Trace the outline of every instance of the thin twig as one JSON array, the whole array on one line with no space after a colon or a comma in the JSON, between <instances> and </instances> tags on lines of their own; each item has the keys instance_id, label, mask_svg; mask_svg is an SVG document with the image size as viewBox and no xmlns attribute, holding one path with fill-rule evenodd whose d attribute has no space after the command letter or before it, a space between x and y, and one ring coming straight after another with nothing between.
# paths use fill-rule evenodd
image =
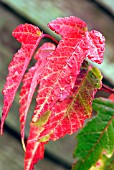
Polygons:
<instances>
[{"instance_id":1,"label":"thin twig","mask_svg":"<svg viewBox=\"0 0 114 170\"><path fill-rule=\"evenodd\" d=\"M58 41L53 37L52 36L47 34L43 34L43 38L49 38L57 44L60 42Z\"/></svg>"},{"instance_id":2,"label":"thin twig","mask_svg":"<svg viewBox=\"0 0 114 170\"><path fill-rule=\"evenodd\" d=\"M103 90L109 93L114 93L114 89L107 86L108 85L102 84L102 88L99 90Z\"/></svg>"}]
</instances>

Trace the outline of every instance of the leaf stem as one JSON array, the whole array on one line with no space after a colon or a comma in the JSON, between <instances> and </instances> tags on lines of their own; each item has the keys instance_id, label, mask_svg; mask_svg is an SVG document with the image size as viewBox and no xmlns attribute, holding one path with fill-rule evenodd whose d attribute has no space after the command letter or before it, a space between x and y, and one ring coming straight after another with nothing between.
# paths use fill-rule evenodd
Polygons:
<instances>
[{"instance_id":1,"label":"leaf stem","mask_svg":"<svg viewBox=\"0 0 114 170\"><path fill-rule=\"evenodd\" d=\"M102 86L100 90L104 90L106 92L110 93L114 93L114 89L111 88L104 84L102 84Z\"/></svg>"},{"instance_id":2,"label":"leaf stem","mask_svg":"<svg viewBox=\"0 0 114 170\"><path fill-rule=\"evenodd\" d=\"M47 34L43 34L43 38L49 38L57 44L60 42L58 41L53 37L52 36Z\"/></svg>"}]
</instances>

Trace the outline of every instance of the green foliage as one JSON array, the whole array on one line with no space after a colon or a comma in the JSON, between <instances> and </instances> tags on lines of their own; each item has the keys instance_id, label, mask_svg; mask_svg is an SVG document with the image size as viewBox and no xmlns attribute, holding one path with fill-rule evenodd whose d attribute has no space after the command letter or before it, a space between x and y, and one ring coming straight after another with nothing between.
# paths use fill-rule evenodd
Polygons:
<instances>
[{"instance_id":1,"label":"green foliage","mask_svg":"<svg viewBox=\"0 0 114 170\"><path fill-rule=\"evenodd\" d=\"M96 164L96 165L91 167L90 170L114 170L114 153L111 158L110 158L103 154L101 158L100 158Z\"/></svg>"},{"instance_id":2,"label":"green foliage","mask_svg":"<svg viewBox=\"0 0 114 170\"><path fill-rule=\"evenodd\" d=\"M104 154L103 156L104 164L104 169L102 170L114 170L114 153L111 158L107 158Z\"/></svg>"},{"instance_id":3,"label":"green foliage","mask_svg":"<svg viewBox=\"0 0 114 170\"><path fill-rule=\"evenodd\" d=\"M79 133L77 136L78 145L77 146L74 152L74 157L76 157L77 161L75 165L74 163L73 170L88 170L92 165L96 163L104 151L107 155L110 154L110 156L113 152L114 148L114 132L113 134L114 128L114 102L110 101L111 100L100 98L96 98L98 99L94 99L93 104L93 108L98 114L90 121L87 124Z\"/></svg>"}]
</instances>

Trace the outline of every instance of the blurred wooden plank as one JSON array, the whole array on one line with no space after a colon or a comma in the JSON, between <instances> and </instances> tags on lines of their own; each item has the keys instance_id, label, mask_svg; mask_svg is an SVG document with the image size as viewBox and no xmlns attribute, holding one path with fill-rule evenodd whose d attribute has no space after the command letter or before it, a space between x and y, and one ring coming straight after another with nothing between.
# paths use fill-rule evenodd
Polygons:
<instances>
[{"instance_id":1,"label":"blurred wooden plank","mask_svg":"<svg viewBox=\"0 0 114 170\"><path fill-rule=\"evenodd\" d=\"M24 154L22 149L19 143L13 138L6 133L5 132L4 136L0 136L0 168L4 170L4 169L7 170L9 169L14 170L16 169L17 170L23 169L23 154Z\"/></svg>"},{"instance_id":2,"label":"blurred wooden plank","mask_svg":"<svg viewBox=\"0 0 114 170\"><path fill-rule=\"evenodd\" d=\"M16 138L14 138L7 133L5 133L4 136L0 137L0 169L3 170L21 170L23 169L23 165L24 153L22 148L19 142L14 139ZM51 163L49 159L44 159L41 161L39 161L39 163L35 165L35 170L52 170L50 169L55 170L64 170L66 169L52 162Z\"/></svg>"},{"instance_id":3,"label":"blurred wooden plank","mask_svg":"<svg viewBox=\"0 0 114 170\"><path fill-rule=\"evenodd\" d=\"M96 0L96 1L105 7L109 10L114 14L114 0Z\"/></svg>"},{"instance_id":4,"label":"blurred wooden plank","mask_svg":"<svg viewBox=\"0 0 114 170\"><path fill-rule=\"evenodd\" d=\"M44 0L45 1L40 0L36 0L30 1L26 0L22 1L24 0L5 0L5 1L3 0L4 3L7 4L17 11L17 12L26 18L35 23L44 30L48 33L50 34L50 33L55 35L56 36L55 34L51 32L49 28L47 28L47 26L48 22L49 22L55 18L59 17L57 16L65 16L65 14L63 15L63 12L60 10L59 10L58 6L61 6L63 2L61 0L55 1L56 0L52 1L48 1Z\"/></svg>"}]
</instances>

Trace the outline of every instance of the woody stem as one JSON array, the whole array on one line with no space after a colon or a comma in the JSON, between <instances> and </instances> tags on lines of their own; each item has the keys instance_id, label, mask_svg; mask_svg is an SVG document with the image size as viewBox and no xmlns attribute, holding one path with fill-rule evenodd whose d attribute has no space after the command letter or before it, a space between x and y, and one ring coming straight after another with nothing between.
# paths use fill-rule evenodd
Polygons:
<instances>
[{"instance_id":1,"label":"woody stem","mask_svg":"<svg viewBox=\"0 0 114 170\"><path fill-rule=\"evenodd\" d=\"M49 38L57 44L59 43L55 38L50 35L46 34L43 34L43 38Z\"/></svg>"},{"instance_id":2,"label":"woody stem","mask_svg":"<svg viewBox=\"0 0 114 170\"><path fill-rule=\"evenodd\" d=\"M111 88L104 84L102 84L102 88L99 90L103 90L109 93L114 93L114 89Z\"/></svg>"}]
</instances>

